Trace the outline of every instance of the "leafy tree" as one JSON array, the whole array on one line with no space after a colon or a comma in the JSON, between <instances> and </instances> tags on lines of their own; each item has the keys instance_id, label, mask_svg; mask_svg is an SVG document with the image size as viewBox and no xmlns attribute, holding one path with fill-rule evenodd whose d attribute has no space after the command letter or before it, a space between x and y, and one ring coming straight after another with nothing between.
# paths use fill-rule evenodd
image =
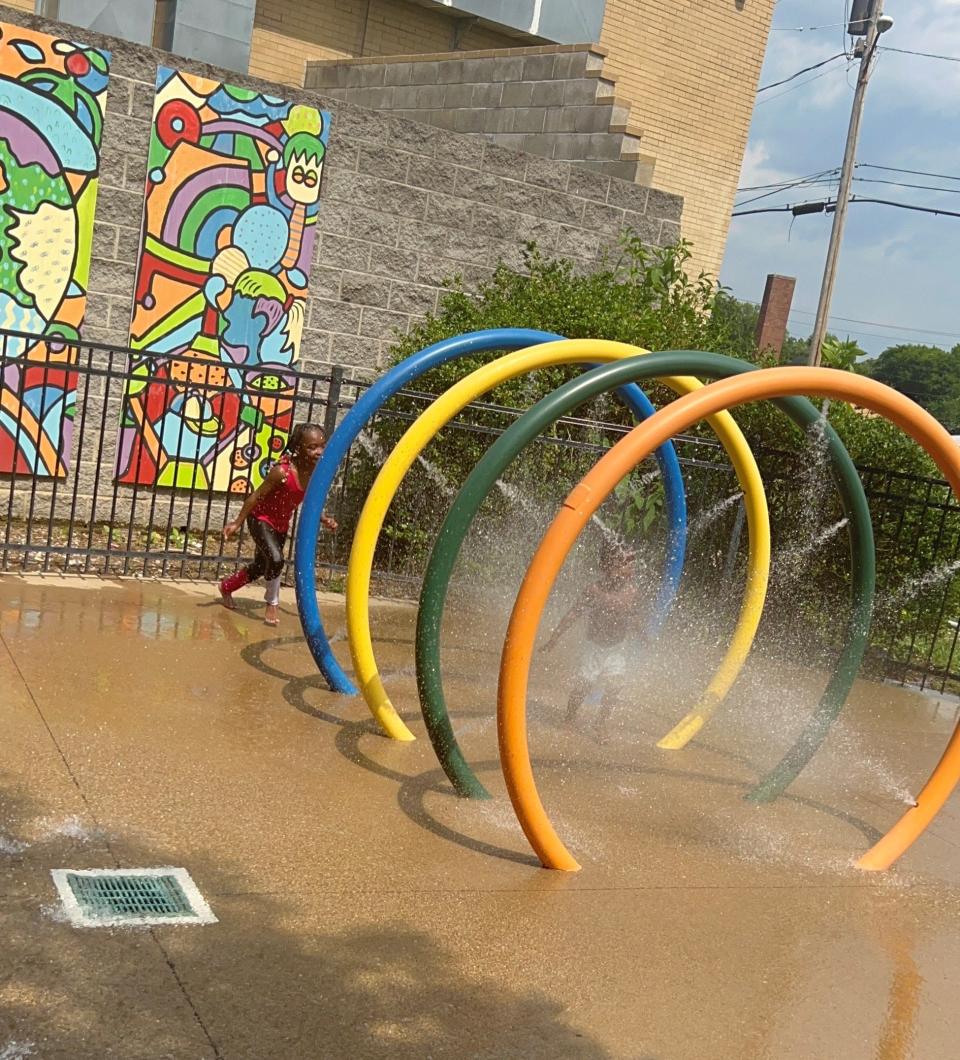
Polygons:
<instances>
[{"instance_id":1,"label":"leafy tree","mask_svg":"<svg viewBox=\"0 0 960 1060\"><path fill-rule=\"evenodd\" d=\"M949 351L938 347L920 344L900 344L884 350L877 358L863 362L860 368L868 375L910 397L951 428L957 427L960 423L960 344Z\"/></svg>"},{"instance_id":2,"label":"leafy tree","mask_svg":"<svg viewBox=\"0 0 960 1060\"><path fill-rule=\"evenodd\" d=\"M652 249L630 234L593 273L584 273L568 261L548 258L530 244L519 270L503 264L472 294L454 279L437 310L397 340L390 354L393 364L441 339L474 330L498 327L532 327L569 336L619 340L650 349L696 349L726 353L765 367L774 360L755 348L757 308L734 298L707 275L687 276L688 244ZM832 490L822 488L828 473L816 458L816 443L768 402L737 407L734 417L754 447L766 485L779 554L797 545L804 556L803 572L794 592L779 595L822 641L843 624L822 622L823 613L842 610L849 571L841 536L807 556L802 547L841 516ZM896 597L897 587L936 566L943 544L960 539L960 517L952 511L941 520L926 517L932 480L941 477L929 457L894 425L841 402L830 402L827 416L869 482L879 483L869 497L881 551L880 590ZM379 562L395 570L405 562L412 574L419 568L446 508L436 502L439 475L456 487L490 443L490 432L507 426L510 408L526 408L579 369L570 367L542 371L504 383L469 414L469 429L446 427L430 453L431 472L416 467L390 511L381 541ZM824 365L865 373L919 398L948 422L960 422L960 347L948 352L932 347L895 347L869 362L856 342L828 334L823 351ZM551 510L555 483L571 481L571 471L592 466L598 451L612 443L616 434L590 421L630 424L631 416L613 397L604 397L581 414L587 426L554 425L553 440L577 444L531 446L524 452L522 485L533 510ZM616 488L614 525L625 535L662 533L663 488L658 481L640 473ZM873 642L886 650L908 621L924 636L934 637L942 596L926 594L903 605L878 611ZM727 461L722 449L698 449L696 465L684 468L692 508L705 511L718 499L710 491L730 490L730 479L703 466ZM387 452L429 398L401 394L375 428ZM490 357L451 361L418 380L416 389L426 395L441 392ZM347 495L361 499L383 460L359 455L351 464ZM704 554L723 555L730 523L719 523L697 543ZM809 341L788 336L780 363L805 363ZM509 503L494 495L486 508L489 518L509 517ZM655 402L672 400L673 394L645 384ZM960 613L960 583L948 602L951 613ZM804 484L817 478L820 489L809 491ZM690 434L710 432L700 424Z\"/></svg>"},{"instance_id":3,"label":"leafy tree","mask_svg":"<svg viewBox=\"0 0 960 1060\"><path fill-rule=\"evenodd\" d=\"M821 362L823 366L844 370L851 370L858 360L865 356L865 352L856 341L849 338L841 340L831 334L827 334L821 346Z\"/></svg>"}]
</instances>

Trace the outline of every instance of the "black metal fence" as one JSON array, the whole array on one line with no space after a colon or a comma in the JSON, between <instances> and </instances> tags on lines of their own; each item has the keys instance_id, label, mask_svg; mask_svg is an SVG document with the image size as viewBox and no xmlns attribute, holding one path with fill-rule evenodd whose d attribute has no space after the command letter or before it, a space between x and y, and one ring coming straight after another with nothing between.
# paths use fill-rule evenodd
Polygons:
<instances>
[{"instance_id":1,"label":"black metal fence","mask_svg":"<svg viewBox=\"0 0 960 1060\"><path fill-rule=\"evenodd\" d=\"M182 400L194 399L200 408L240 391L251 392L254 378L263 378L263 369L231 368L232 381L210 370L210 362L197 361L191 378L177 380L170 373L145 375L141 361L125 349L102 345L60 343L32 352L37 339L4 332L0 337L0 440L0 516L4 521L0 544L0 571L65 571L93 575L212 579L236 564L244 545L239 541L226 548L221 533L224 523L238 512L258 470L242 446L240 436L218 454L220 459L240 470L232 476L232 491L156 485L142 480L139 452L126 482L121 481L121 424L130 417L130 389L152 386ZM290 412L280 420L307 419L333 427L340 393L348 388L341 368L323 374L277 370L281 391L251 399L288 402ZM167 477L176 484L188 462L179 455L190 443L185 414L171 418L173 454ZM280 451L287 431L267 427L267 449Z\"/></svg>"},{"instance_id":2,"label":"black metal fence","mask_svg":"<svg viewBox=\"0 0 960 1060\"><path fill-rule=\"evenodd\" d=\"M960 505L949 484L942 480L911 475L887 469L861 468L861 475L870 505L877 545L878 585L872 641L877 666L890 681L943 693L960 694L960 577Z\"/></svg>"},{"instance_id":3,"label":"black metal fence","mask_svg":"<svg viewBox=\"0 0 960 1060\"><path fill-rule=\"evenodd\" d=\"M133 472L122 482L121 422L130 423L129 388L156 385L205 404L240 389L257 401L288 401L286 422L321 422L329 432L367 384L338 365L323 373L277 369L266 399L256 386L264 370L237 368L231 378L200 371L176 378L167 371L144 374L143 361L122 348L65 342L33 353L26 336L0 335L0 570L212 580L235 568L250 548L243 537L227 546L220 531L237 513L256 470L239 442L219 455L243 472L232 477L235 492L177 486L185 420L181 415L166 487ZM871 656L874 672L901 683L960 693L960 566L960 509L947 483L883 469L861 469L873 516L878 550L878 593ZM415 592L429 545L448 506L437 495L453 492L475 459L520 413L491 402L476 402L444 430L435 463L425 457L411 470L391 510L376 557L377 590L398 594ZM484 547L496 563L509 563L517 551L506 530L509 512L520 513L534 536L559 499L628 428L594 418L566 417L525 452L487 507L502 508L487 514L488 537ZM715 440L700 435L676 439L691 510L691 563L697 575L737 594L733 568L742 557L742 515L732 470ZM350 453L330 504L341 528L318 543L317 573L321 586L340 589L355 521L368 487L394 441L434 396L407 390L381 411ZM613 498L600 512L616 532L656 540L664 521L656 518L663 495L652 463L636 470L622 498ZM822 550L807 579L827 586L844 582L845 551L841 534L830 550ZM775 454L760 458L765 475L770 471L773 517L790 523L789 507L777 499L776 477L784 484L781 496L796 495L792 472ZM266 441L268 450L283 447L280 429ZM292 563L283 577L291 585Z\"/></svg>"}]
</instances>

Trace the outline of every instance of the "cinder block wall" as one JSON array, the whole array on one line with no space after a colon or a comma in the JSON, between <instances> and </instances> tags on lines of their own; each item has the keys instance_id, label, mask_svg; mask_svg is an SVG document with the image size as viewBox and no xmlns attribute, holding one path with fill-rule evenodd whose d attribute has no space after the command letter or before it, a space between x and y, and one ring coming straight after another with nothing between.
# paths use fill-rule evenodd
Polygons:
<instances>
[{"instance_id":1,"label":"cinder block wall","mask_svg":"<svg viewBox=\"0 0 960 1060\"><path fill-rule=\"evenodd\" d=\"M550 158L583 162L588 167L622 179L650 184L653 166L642 156L640 131L629 124L630 106L615 98L615 84L603 76L605 50L596 45L582 44L401 56L307 62L304 85L344 100L455 131L478 134L493 143Z\"/></svg>"},{"instance_id":2,"label":"cinder block wall","mask_svg":"<svg viewBox=\"0 0 960 1060\"><path fill-rule=\"evenodd\" d=\"M676 239L683 202L676 196L583 170L568 163L522 154L470 137L354 106L308 91L240 76L109 37L69 28L67 34L112 51L85 338L125 346L132 309L156 71L158 65L170 64L202 76L225 80L334 112L323 184L315 259L310 279L307 323L300 357L305 369L334 361L372 370L381 366L395 328L402 330L435 306L445 280L459 272L470 285L491 274L499 258L516 263L526 239L589 266L625 226L634 228L652 245ZM55 33L65 33L65 27L0 6L0 19Z\"/></svg>"},{"instance_id":3,"label":"cinder block wall","mask_svg":"<svg viewBox=\"0 0 960 1060\"><path fill-rule=\"evenodd\" d=\"M456 272L471 286L492 273L498 259L517 262L526 240L535 239L545 250L562 254L588 269L626 226L636 230L647 243L661 245L677 239L683 200L676 196L590 172L569 163L527 155L452 132L353 106L313 92L241 76L106 36L49 22L0 4L0 20L75 39L112 51L84 339L126 347L135 282L157 66L171 65L208 78L219 79L332 111L333 119L323 183L315 258L310 276L308 306L300 363L304 370L323 371L331 363L343 363L354 375L373 374L382 366L394 335L434 308L445 283ZM110 415L101 453L90 445L77 469L84 497L93 492L98 458L102 467L112 467L115 415ZM104 403L95 381L84 414L99 424Z\"/></svg>"},{"instance_id":4,"label":"cinder block wall","mask_svg":"<svg viewBox=\"0 0 960 1060\"><path fill-rule=\"evenodd\" d=\"M720 267L775 0L607 0L599 43L608 52L602 76L616 83L616 97L628 107L624 123L642 134L640 180L649 180L654 159L653 182L685 199L684 235L694 242L694 266L716 274ZM306 60L453 52L454 14L424 10L411 0L370 0L370 20L364 20L367 0L259 0L251 71L301 85ZM504 49L532 42L473 28L458 42L457 49ZM521 147L537 151L531 140Z\"/></svg>"}]
</instances>

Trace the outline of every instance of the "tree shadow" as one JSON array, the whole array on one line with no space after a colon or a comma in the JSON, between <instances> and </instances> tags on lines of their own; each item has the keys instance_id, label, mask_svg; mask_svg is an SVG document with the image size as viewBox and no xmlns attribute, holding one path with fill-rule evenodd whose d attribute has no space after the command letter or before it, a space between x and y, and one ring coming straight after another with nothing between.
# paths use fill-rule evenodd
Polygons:
<instances>
[{"instance_id":1,"label":"tree shadow","mask_svg":"<svg viewBox=\"0 0 960 1060\"><path fill-rule=\"evenodd\" d=\"M457 944L435 902L425 911L416 892L371 901L369 895L320 892L310 897L230 892L245 866L194 854L186 866L220 921L213 926L124 929L79 929L57 919L49 869L84 863L82 845L65 841L50 847L32 846L15 855L0 855L0 879L7 876L8 886L0 888L3 958L0 964L0 1057L36 1056L66 1060L194 1058L389 1058L396 1060L559 1057L606 1058L612 1056L598 1041L568 1024L563 1004L522 983L523 958L515 962L521 979L514 985L507 970L494 976L477 971L477 953L487 946L481 937ZM46 808L15 790L12 779L0 777L0 830L14 837ZM123 835L105 839L115 861L101 867L157 865L161 855ZM450 915L457 916L457 902L451 899ZM11 895L11 878L20 880Z\"/></svg>"}]
</instances>

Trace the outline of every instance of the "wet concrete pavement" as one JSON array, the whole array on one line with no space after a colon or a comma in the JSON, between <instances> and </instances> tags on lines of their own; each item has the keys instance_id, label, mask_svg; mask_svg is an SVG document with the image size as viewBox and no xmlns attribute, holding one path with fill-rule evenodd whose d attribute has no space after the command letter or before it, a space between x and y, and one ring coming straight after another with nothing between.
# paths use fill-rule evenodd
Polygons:
<instances>
[{"instance_id":1,"label":"wet concrete pavement","mask_svg":"<svg viewBox=\"0 0 960 1060\"><path fill-rule=\"evenodd\" d=\"M860 874L851 861L894 821L931 769L956 721L956 707L866 682L859 682L842 724L786 798L771 806L751 807L739 796L782 754L825 678L758 659L724 712L683 753L657 751L652 743L689 705L679 682L617 724L607 744L562 725L564 680L548 665L535 672L530 741L544 803L584 871L570 876L539 869L513 819L497 766L493 717L497 656L495 638L480 640L469 622L446 637L448 696L465 753L496 798L481 804L456 799L435 762L416 709L411 608L383 603L374 610L375 648L393 700L419 737L411 746L382 739L361 702L329 694L313 668L288 597L279 631L263 626L253 598L229 614L204 586L0 577L0 1057L101 1058L531 1057L718 1058L945 1058L957 1056L954 984L960 971L960 818L956 800L892 872ZM77 930L60 919L51 868L165 866L187 867L220 922L206 927ZM324 600L328 630L342 628L342 601Z\"/></svg>"}]
</instances>

